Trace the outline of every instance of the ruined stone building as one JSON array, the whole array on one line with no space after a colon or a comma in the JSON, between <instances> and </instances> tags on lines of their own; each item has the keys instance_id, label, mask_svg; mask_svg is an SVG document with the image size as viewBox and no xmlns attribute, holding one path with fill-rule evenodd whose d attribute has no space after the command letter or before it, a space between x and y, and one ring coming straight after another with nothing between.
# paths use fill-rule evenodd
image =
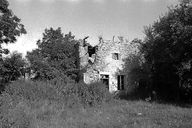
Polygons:
<instances>
[{"instance_id":1,"label":"ruined stone building","mask_svg":"<svg viewBox=\"0 0 192 128\"><path fill-rule=\"evenodd\" d=\"M97 82L100 81L104 83L111 93L112 92L119 90L124 90L126 89L127 79L127 73L124 69L125 65L125 61L126 59L132 51L131 50L129 42L121 37L116 38L115 40L114 36L112 40L103 40L101 37L99 44L93 47L84 40L82 41L78 44L79 60L79 67L81 71L81 78L84 82L88 84L93 82Z\"/></svg>"}]
</instances>

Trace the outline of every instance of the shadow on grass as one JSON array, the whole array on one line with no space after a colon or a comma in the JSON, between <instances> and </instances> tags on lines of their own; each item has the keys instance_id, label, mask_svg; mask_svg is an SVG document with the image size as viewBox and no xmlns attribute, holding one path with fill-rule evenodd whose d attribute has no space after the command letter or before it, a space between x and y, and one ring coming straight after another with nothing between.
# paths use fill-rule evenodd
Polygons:
<instances>
[{"instance_id":1,"label":"shadow on grass","mask_svg":"<svg viewBox=\"0 0 192 128\"><path fill-rule=\"evenodd\" d=\"M169 105L178 107L187 108L192 108L192 102L184 101L176 101L178 100L174 101L170 100L162 99L157 96L156 96L155 92L147 93L148 92L134 91L130 92L124 91L118 91L117 93L116 91L114 95L115 99L123 100L132 101L143 101L151 103L152 103L156 102L154 103Z\"/></svg>"}]
</instances>

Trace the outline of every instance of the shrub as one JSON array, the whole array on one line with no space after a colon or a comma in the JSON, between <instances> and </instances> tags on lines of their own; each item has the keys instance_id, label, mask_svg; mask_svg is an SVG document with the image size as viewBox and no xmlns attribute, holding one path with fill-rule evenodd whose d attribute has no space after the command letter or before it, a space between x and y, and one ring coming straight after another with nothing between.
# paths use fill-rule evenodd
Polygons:
<instances>
[{"instance_id":1,"label":"shrub","mask_svg":"<svg viewBox=\"0 0 192 128\"><path fill-rule=\"evenodd\" d=\"M108 102L111 98L111 95L107 89L106 89L104 84L102 83L95 83L89 84L81 83L79 84L78 85L78 95L81 99L81 102L84 104L93 106L94 105L100 104L104 102Z\"/></svg>"}]
</instances>

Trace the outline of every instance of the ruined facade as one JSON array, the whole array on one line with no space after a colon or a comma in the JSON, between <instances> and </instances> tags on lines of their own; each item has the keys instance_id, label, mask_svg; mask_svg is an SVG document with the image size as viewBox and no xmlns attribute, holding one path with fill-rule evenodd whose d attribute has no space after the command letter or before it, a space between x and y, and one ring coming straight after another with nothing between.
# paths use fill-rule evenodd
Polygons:
<instances>
[{"instance_id":1,"label":"ruined facade","mask_svg":"<svg viewBox=\"0 0 192 128\"><path fill-rule=\"evenodd\" d=\"M79 67L81 71L80 74L81 78L84 82L88 84L94 82L96 82L100 81L104 83L111 93L112 92L119 90L124 90L126 89L127 81L127 72L128 71L124 70L125 64L124 66L125 62L126 59L132 51L129 42L121 37L116 38L118 39L113 38L112 40L104 40L100 37L100 43L94 47L84 41L80 41L79 46L78 44L79 62Z\"/></svg>"}]
</instances>

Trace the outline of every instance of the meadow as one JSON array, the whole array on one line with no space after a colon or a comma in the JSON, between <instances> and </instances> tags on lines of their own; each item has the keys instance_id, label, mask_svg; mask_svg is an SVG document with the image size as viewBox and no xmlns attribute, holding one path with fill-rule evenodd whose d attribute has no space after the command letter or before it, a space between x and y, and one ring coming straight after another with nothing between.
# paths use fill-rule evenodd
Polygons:
<instances>
[{"instance_id":1,"label":"meadow","mask_svg":"<svg viewBox=\"0 0 192 128\"><path fill-rule=\"evenodd\" d=\"M127 100L115 99L102 88L102 84L96 83L94 89L87 85L82 84L81 88L77 87L73 84L64 86L61 90L61 83L54 83L36 82L27 82L19 81L21 82L16 82L8 86L5 91L1 94L0 103L0 127L5 128L192 128L192 109L190 106L186 107L183 107L175 105L158 103L154 102L150 102L139 100L131 101Z\"/></svg>"}]
</instances>

